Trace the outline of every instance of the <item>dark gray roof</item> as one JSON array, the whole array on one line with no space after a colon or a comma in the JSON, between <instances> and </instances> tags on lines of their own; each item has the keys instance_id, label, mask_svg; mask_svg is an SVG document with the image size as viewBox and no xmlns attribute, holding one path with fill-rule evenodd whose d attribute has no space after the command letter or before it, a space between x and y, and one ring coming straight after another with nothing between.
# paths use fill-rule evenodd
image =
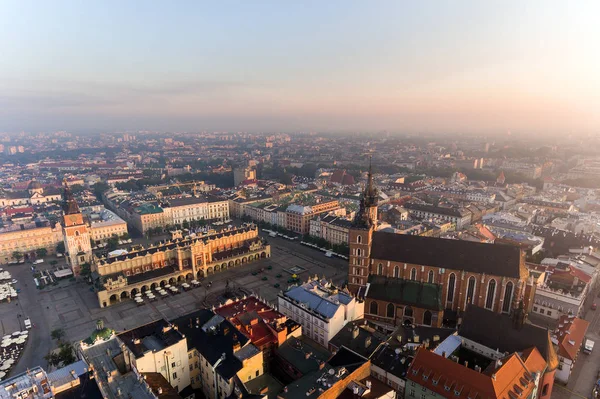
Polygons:
<instances>
[{"instance_id":1,"label":"dark gray roof","mask_svg":"<svg viewBox=\"0 0 600 399\"><path fill-rule=\"evenodd\" d=\"M520 249L515 246L481 243L459 240L446 239L379 232L374 232L371 251L371 258L376 259L457 270L501 276L519 278L521 270L520 259Z\"/></svg>"},{"instance_id":2,"label":"dark gray roof","mask_svg":"<svg viewBox=\"0 0 600 399\"><path fill-rule=\"evenodd\" d=\"M407 371L412 361L413 357L411 353L407 352L403 352L398 348L387 346L381 346L373 355L370 359L373 365L377 366L386 371L400 378L404 379Z\"/></svg>"},{"instance_id":3,"label":"dark gray roof","mask_svg":"<svg viewBox=\"0 0 600 399\"><path fill-rule=\"evenodd\" d=\"M346 324L328 343L338 349L345 347L369 359L374 352L385 339L383 335L369 325L366 320L357 320ZM356 327L358 334L355 339L353 336L353 331Z\"/></svg>"},{"instance_id":4,"label":"dark gray roof","mask_svg":"<svg viewBox=\"0 0 600 399\"><path fill-rule=\"evenodd\" d=\"M155 350L161 350L172 345L184 339L181 333L171 327L170 323L163 319L158 320L124 332L117 335L136 357L142 357L147 352Z\"/></svg>"},{"instance_id":5,"label":"dark gray roof","mask_svg":"<svg viewBox=\"0 0 600 399\"><path fill-rule=\"evenodd\" d=\"M502 352L519 352L532 347L536 347L543 357L548 361L557 357L550 339L549 333L547 329L541 327L526 323L519 329L515 328L512 318L508 315L504 314L499 314L473 305L469 305L463 316L462 323L459 329L458 334L463 337L479 343L491 349L497 349Z\"/></svg>"},{"instance_id":6,"label":"dark gray roof","mask_svg":"<svg viewBox=\"0 0 600 399\"><path fill-rule=\"evenodd\" d=\"M389 278L385 276L375 275L370 275L368 281L370 284L365 298L391 302L395 304L400 304L414 306L420 308L435 310L443 310L442 299L442 286L437 284L429 283L398 278Z\"/></svg>"},{"instance_id":7,"label":"dark gray roof","mask_svg":"<svg viewBox=\"0 0 600 399\"><path fill-rule=\"evenodd\" d=\"M172 321L177 326L179 331L186 336L188 348L194 348L199 352L208 360L211 365L215 363L224 353L226 359L215 369L224 379L228 380L236 375L237 372L243 368L242 362L238 357L238 353L233 353L233 344L238 341L242 349L249 342L247 337L239 332L230 322L220 317L213 319L215 313L207 309L203 309L180 317ZM207 328L201 328L210 321L215 326L214 330Z\"/></svg>"}]
</instances>

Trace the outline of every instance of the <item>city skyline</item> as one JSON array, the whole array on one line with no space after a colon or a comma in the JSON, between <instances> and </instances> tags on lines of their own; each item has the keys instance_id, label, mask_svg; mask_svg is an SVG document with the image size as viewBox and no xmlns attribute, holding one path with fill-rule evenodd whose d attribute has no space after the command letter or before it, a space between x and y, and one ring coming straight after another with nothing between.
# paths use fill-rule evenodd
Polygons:
<instances>
[{"instance_id":1,"label":"city skyline","mask_svg":"<svg viewBox=\"0 0 600 399\"><path fill-rule=\"evenodd\" d=\"M598 113L600 82L596 72L600 63L594 43L600 32L594 20L600 9L598 3L520 2L495 3L471 1L409 4L390 2L367 4L341 2L285 4L275 2L200 4L185 1L170 6L139 2L94 4L69 2L39 3L18 1L0 4L0 34L5 38L0 45L3 56L0 72L0 131L97 130L147 129L151 130L338 131L368 131L456 133L594 134L600 125Z\"/></svg>"}]
</instances>

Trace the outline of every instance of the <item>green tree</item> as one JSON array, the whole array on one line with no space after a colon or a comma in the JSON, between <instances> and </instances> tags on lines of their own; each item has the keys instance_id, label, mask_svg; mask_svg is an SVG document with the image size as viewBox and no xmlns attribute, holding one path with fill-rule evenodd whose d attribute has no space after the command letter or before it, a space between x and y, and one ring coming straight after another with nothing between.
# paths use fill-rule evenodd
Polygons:
<instances>
[{"instance_id":1,"label":"green tree","mask_svg":"<svg viewBox=\"0 0 600 399\"><path fill-rule=\"evenodd\" d=\"M12 258L20 262L23 258L24 256L22 252L18 251L14 251L12 254Z\"/></svg>"},{"instance_id":2,"label":"green tree","mask_svg":"<svg viewBox=\"0 0 600 399\"><path fill-rule=\"evenodd\" d=\"M63 329L59 328L58 328L51 331L51 335L52 339L58 341L62 341L65 335L65 331Z\"/></svg>"},{"instance_id":3,"label":"green tree","mask_svg":"<svg viewBox=\"0 0 600 399\"><path fill-rule=\"evenodd\" d=\"M120 239L124 240L128 240L130 237L129 233L127 232L123 233L120 237Z\"/></svg>"},{"instance_id":4,"label":"green tree","mask_svg":"<svg viewBox=\"0 0 600 399\"><path fill-rule=\"evenodd\" d=\"M51 260L50 263L51 266L55 266L58 262L55 260Z\"/></svg>"},{"instance_id":5,"label":"green tree","mask_svg":"<svg viewBox=\"0 0 600 399\"><path fill-rule=\"evenodd\" d=\"M46 248L40 248L36 250L36 254L38 258L42 258L46 256L48 252Z\"/></svg>"},{"instance_id":6,"label":"green tree","mask_svg":"<svg viewBox=\"0 0 600 399\"><path fill-rule=\"evenodd\" d=\"M107 249L110 251L117 249L119 240L117 236L115 235L112 236L112 237L108 239L107 244Z\"/></svg>"},{"instance_id":7,"label":"green tree","mask_svg":"<svg viewBox=\"0 0 600 399\"><path fill-rule=\"evenodd\" d=\"M190 223L186 220L184 220L182 224L183 229L189 229L190 227Z\"/></svg>"},{"instance_id":8,"label":"green tree","mask_svg":"<svg viewBox=\"0 0 600 399\"><path fill-rule=\"evenodd\" d=\"M94 193L98 199L101 199L103 193L109 189L110 188L108 184L103 182L99 182L91 186L91 187Z\"/></svg>"},{"instance_id":9,"label":"green tree","mask_svg":"<svg viewBox=\"0 0 600 399\"><path fill-rule=\"evenodd\" d=\"M64 343L64 342L60 345L59 358L60 358L63 365L67 365L75 362L76 360L73 349L73 346L69 343Z\"/></svg>"},{"instance_id":10,"label":"green tree","mask_svg":"<svg viewBox=\"0 0 600 399\"><path fill-rule=\"evenodd\" d=\"M52 366L57 367L60 363L60 359L58 354L53 352L51 352L44 356L44 359L48 362L49 366Z\"/></svg>"},{"instance_id":11,"label":"green tree","mask_svg":"<svg viewBox=\"0 0 600 399\"><path fill-rule=\"evenodd\" d=\"M85 263L81 265L80 274L82 277L86 279L91 276L91 266L88 262Z\"/></svg>"},{"instance_id":12,"label":"green tree","mask_svg":"<svg viewBox=\"0 0 600 399\"><path fill-rule=\"evenodd\" d=\"M65 245L63 241L62 241L58 243L56 247L56 252L59 253L65 253L66 251Z\"/></svg>"}]
</instances>

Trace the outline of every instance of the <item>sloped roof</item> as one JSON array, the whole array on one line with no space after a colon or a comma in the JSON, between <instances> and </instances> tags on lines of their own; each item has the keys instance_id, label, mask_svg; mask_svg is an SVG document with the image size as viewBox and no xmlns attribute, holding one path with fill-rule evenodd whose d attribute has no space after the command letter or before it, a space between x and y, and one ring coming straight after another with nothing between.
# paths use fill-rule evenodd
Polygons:
<instances>
[{"instance_id":1,"label":"sloped roof","mask_svg":"<svg viewBox=\"0 0 600 399\"><path fill-rule=\"evenodd\" d=\"M590 324L588 321L575 317L567 315L564 315L559 318L558 326L555 332L558 343L558 354L563 357L567 358L574 361L585 338L585 335Z\"/></svg>"},{"instance_id":2,"label":"sloped roof","mask_svg":"<svg viewBox=\"0 0 600 399\"><path fill-rule=\"evenodd\" d=\"M460 336L472 340L492 349L497 349L503 352L517 352L532 347L536 347L548 364L549 369L555 369L558 365L558 358L551 340L549 332L547 329L527 323L523 324L520 329L516 329L510 316L505 314L498 314L489 310L479 307L470 304L463 315L462 323L458 332Z\"/></svg>"},{"instance_id":3,"label":"sloped roof","mask_svg":"<svg viewBox=\"0 0 600 399\"><path fill-rule=\"evenodd\" d=\"M391 302L397 304L409 305L421 308L436 310L443 310L442 299L442 287L441 285L398 278L389 278L385 276L377 275L370 275L368 279L369 287L365 298Z\"/></svg>"},{"instance_id":4,"label":"sloped roof","mask_svg":"<svg viewBox=\"0 0 600 399\"><path fill-rule=\"evenodd\" d=\"M439 394L443 397L448 397L450 391L453 397L465 399L482 398L498 398L521 397L518 392L523 393L522 397L527 397L531 391L536 387L531 374L540 370L529 370L518 354L514 353L505 358L497 368L494 362L485 372L479 372L422 348L416 354L406 378Z\"/></svg>"},{"instance_id":5,"label":"sloped roof","mask_svg":"<svg viewBox=\"0 0 600 399\"><path fill-rule=\"evenodd\" d=\"M519 248L513 246L482 243L467 241L397 234L375 231L373 235L371 253L371 258L419 265L423 265L456 270L462 270L477 273L484 273L491 275L518 278L527 273L526 269L521 267L521 253Z\"/></svg>"},{"instance_id":6,"label":"sloped roof","mask_svg":"<svg viewBox=\"0 0 600 399\"><path fill-rule=\"evenodd\" d=\"M308 308L321 315L326 318L332 318L339 309L340 305L335 303L308 290L300 286L292 288L284 294L286 296L296 301L304 304Z\"/></svg>"}]
</instances>

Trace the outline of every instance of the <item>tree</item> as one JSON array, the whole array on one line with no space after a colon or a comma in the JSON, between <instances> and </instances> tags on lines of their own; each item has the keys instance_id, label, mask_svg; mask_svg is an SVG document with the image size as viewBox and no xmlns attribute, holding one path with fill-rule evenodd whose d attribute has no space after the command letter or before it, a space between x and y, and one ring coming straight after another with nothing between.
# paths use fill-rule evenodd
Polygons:
<instances>
[{"instance_id":1,"label":"tree","mask_svg":"<svg viewBox=\"0 0 600 399\"><path fill-rule=\"evenodd\" d=\"M61 342L65 335L65 331L63 329L59 328L58 328L51 331L51 335L52 339Z\"/></svg>"},{"instance_id":2,"label":"tree","mask_svg":"<svg viewBox=\"0 0 600 399\"><path fill-rule=\"evenodd\" d=\"M53 352L51 352L44 356L44 358L48 363L51 366L57 367L60 363L60 359L58 354Z\"/></svg>"},{"instance_id":3,"label":"tree","mask_svg":"<svg viewBox=\"0 0 600 399\"><path fill-rule=\"evenodd\" d=\"M87 279L91 274L91 266L89 263L85 263L81 265L80 274L83 278Z\"/></svg>"},{"instance_id":4,"label":"tree","mask_svg":"<svg viewBox=\"0 0 600 399\"><path fill-rule=\"evenodd\" d=\"M117 249L119 240L117 236L115 235L112 236L112 237L108 239L107 244L107 249L110 251Z\"/></svg>"},{"instance_id":5,"label":"tree","mask_svg":"<svg viewBox=\"0 0 600 399\"><path fill-rule=\"evenodd\" d=\"M101 198L103 193L109 189L109 185L106 183L102 182L98 182L91 187L93 189L94 193L99 200Z\"/></svg>"},{"instance_id":6,"label":"tree","mask_svg":"<svg viewBox=\"0 0 600 399\"><path fill-rule=\"evenodd\" d=\"M20 262L21 258L22 260L24 256L22 252L18 251L14 251L12 254L12 257L19 262Z\"/></svg>"},{"instance_id":7,"label":"tree","mask_svg":"<svg viewBox=\"0 0 600 399\"><path fill-rule=\"evenodd\" d=\"M62 253L64 254L66 250L65 246L64 241L62 241L58 243L56 247L56 252L58 253Z\"/></svg>"},{"instance_id":8,"label":"tree","mask_svg":"<svg viewBox=\"0 0 600 399\"><path fill-rule=\"evenodd\" d=\"M36 254L38 258L42 258L46 256L48 252L46 248L40 248L36 250Z\"/></svg>"},{"instance_id":9,"label":"tree","mask_svg":"<svg viewBox=\"0 0 600 399\"><path fill-rule=\"evenodd\" d=\"M50 263L51 266L56 266L54 265L58 264L58 261L55 260L51 260Z\"/></svg>"},{"instance_id":10,"label":"tree","mask_svg":"<svg viewBox=\"0 0 600 399\"><path fill-rule=\"evenodd\" d=\"M190 223L186 220L184 220L182 224L183 229L189 229L190 227Z\"/></svg>"},{"instance_id":11,"label":"tree","mask_svg":"<svg viewBox=\"0 0 600 399\"><path fill-rule=\"evenodd\" d=\"M120 237L123 240L127 240L131 237L130 236L128 232L123 233Z\"/></svg>"},{"instance_id":12,"label":"tree","mask_svg":"<svg viewBox=\"0 0 600 399\"><path fill-rule=\"evenodd\" d=\"M72 363L76 361L76 358L73 352L73 347L70 343L64 342L60 342L59 345L58 352L54 351L47 354L44 358L48 363L51 366L57 367L61 365L65 366Z\"/></svg>"}]
</instances>

